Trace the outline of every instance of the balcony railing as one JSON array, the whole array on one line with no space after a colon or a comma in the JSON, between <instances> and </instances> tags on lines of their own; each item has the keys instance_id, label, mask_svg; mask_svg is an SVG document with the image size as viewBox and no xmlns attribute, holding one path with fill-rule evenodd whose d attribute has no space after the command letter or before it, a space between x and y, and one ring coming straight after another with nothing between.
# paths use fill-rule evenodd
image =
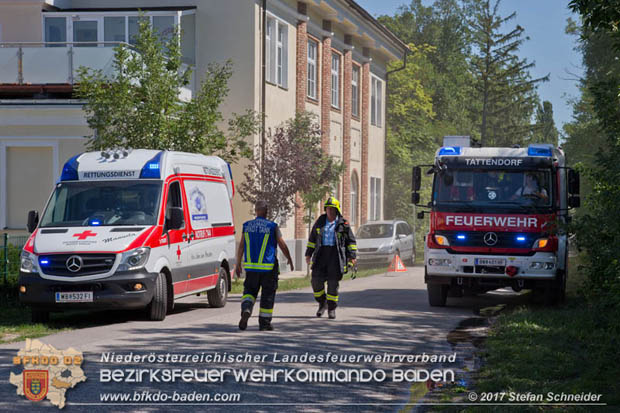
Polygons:
<instances>
[{"instance_id":1,"label":"balcony railing","mask_svg":"<svg viewBox=\"0 0 620 413\"><path fill-rule=\"evenodd\" d=\"M83 66L96 70L102 70L104 76L112 76L114 72L114 46L119 45L119 42L44 42L10 43L0 43L0 85L27 86L32 85L75 85L78 81L78 69ZM188 86L181 89L179 93L183 100L191 99L194 89L194 73ZM126 46L133 47L127 43ZM184 69L189 66L185 65Z\"/></svg>"}]
</instances>

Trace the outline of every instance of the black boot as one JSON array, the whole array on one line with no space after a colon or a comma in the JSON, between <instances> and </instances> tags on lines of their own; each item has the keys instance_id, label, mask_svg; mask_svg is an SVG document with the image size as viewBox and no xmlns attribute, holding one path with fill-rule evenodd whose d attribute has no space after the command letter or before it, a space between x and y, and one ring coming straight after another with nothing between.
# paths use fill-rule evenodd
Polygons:
<instances>
[{"instance_id":1,"label":"black boot","mask_svg":"<svg viewBox=\"0 0 620 413\"><path fill-rule=\"evenodd\" d=\"M267 320L263 318L259 318L259 331L272 331L275 329L274 328L271 323L271 319L269 319Z\"/></svg>"},{"instance_id":2,"label":"black boot","mask_svg":"<svg viewBox=\"0 0 620 413\"><path fill-rule=\"evenodd\" d=\"M335 309L333 309L328 311L328 318L331 319L335 319L336 317L336 313Z\"/></svg>"},{"instance_id":3,"label":"black boot","mask_svg":"<svg viewBox=\"0 0 620 413\"><path fill-rule=\"evenodd\" d=\"M246 330L249 318L250 318L251 314L252 313L248 310L244 310L243 312L242 310L241 318L239 322L239 329L242 330Z\"/></svg>"},{"instance_id":4,"label":"black boot","mask_svg":"<svg viewBox=\"0 0 620 413\"><path fill-rule=\"evenodd\" d=\"M317 317L322 317L322 316L327 310L327 303L325 302L319 304L319 307L316 314Z\"/></svg>"}]
</instances>

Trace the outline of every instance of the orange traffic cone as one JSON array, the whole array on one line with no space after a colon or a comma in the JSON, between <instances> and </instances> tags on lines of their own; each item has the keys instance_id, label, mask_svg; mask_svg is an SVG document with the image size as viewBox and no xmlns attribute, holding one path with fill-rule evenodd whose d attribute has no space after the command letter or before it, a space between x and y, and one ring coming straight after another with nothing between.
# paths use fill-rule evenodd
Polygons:
<instances>
[{"instance_id":1,"label":"orange traffic cone","mask_svg":"<svg viewBox=\"0 0 620 413\"><path fill-rule=\"evenodd\" d=\"M394 257L389 267L388 268L388 272L406 272L407 270L402 261L398 255L394 255Z\"/></svg>"}]
</instances>

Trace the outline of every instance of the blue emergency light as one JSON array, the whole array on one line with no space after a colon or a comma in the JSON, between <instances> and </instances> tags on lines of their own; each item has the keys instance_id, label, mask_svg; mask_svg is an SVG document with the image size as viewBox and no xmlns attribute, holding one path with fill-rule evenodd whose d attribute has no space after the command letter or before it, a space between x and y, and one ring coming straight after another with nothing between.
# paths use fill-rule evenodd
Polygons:
<instances>
[{"instance_id":1,"label":"blue emergency light","mask_svg":"<svg viewBox=\"0 0 620 413\"><path fill-rule=\"evenodd\" d=\"M60 181L66 181L79 180L78 171L78 167L79 163L76 159L82 154L78 154L67 161L64 166L62 172L61 176Z\"/></svg>"},{"instance_id":2,"label":"blue emergency light","mask_svg":"<svg viewBox=\"0 0 620 413\"><path fill-rule=\"evenodd\" d=\"M458 236L457 234L457 239L460 240L464 240L466 239L466 235L460 234Z\"/></svg>"},{"instance_id":3,"label":"blue emergency light","mask_svg":"<svg viewBox=\"0 0 620 413\"><path fill-rule=\"evenodd\" d=\"M161 151L156 155L144 165L140 174L140 179L160 179L161 175L160 166L160 162L163 151Z\"/></svg>"},{"instance_id":4,"label":"blue emergency light","mask_svg":"<svg viewBox=\"0 0 620 413\"><path fill-rule=\"evenodd\" d=\"M522 242L526 241L526 237L524 236L517 236L516 239L518 242Z\"/></svg>"},{"instance_id":5,"label":"blue emergency light","mask_svg":"<svg viewBox=\"0 0 620 413\"><path fill-rule=\"evenodd\" d=\"M451 147L442 147L439 152L439 156L448 155L460 155L461 153L461 147L457 146L453 146Z\"/></svg>"},{"instance_id":6,"label":"blue emergency light","mask_svg":"<svg viewBox=\"0 0 620 413\"><path fill-rule=\"evenodd\" d=\"M40 259L39 263L41 264L39 265L44 265L44 266L49 264L49 260L45 258L41 258L43 259Z\"/></svg>"},{"instance_id":7,"label":"blue emergency light","mask_svg":"<svg viewBox=\"0 0 620 413\"><path fill-rule=\"evenodd\" d=\"M551 157L553 154L553 145L547 144L532 144L528 146L528 156L536 156Z\"/></svg>"}]
</instances>

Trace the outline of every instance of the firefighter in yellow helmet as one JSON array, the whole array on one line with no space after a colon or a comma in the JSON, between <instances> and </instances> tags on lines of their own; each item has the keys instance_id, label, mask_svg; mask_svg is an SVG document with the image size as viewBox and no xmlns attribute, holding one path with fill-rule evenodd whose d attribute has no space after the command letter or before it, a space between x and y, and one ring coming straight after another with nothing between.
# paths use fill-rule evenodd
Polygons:
<instances>
[{"instance_id":1,"label":"firefighter in yellow helmet","mask_svg":"<svg viewBox=\"0 0 620 413\"><path fill-rule=\"evenodd\" d=\"M339 282L348 269L349 263L355 264L357 250L355 237L348 222L342 217L339 200L331 196L324 205L325 213L318 218L311 230L305 254L307 263L312 266L312 277L311 282L315 298L319 305L316 315L320 318L327 310L329 319L335 319L339 296L338 295ZM327 282L327 291L324 289Z\"/></svg>"}]
</instances>

